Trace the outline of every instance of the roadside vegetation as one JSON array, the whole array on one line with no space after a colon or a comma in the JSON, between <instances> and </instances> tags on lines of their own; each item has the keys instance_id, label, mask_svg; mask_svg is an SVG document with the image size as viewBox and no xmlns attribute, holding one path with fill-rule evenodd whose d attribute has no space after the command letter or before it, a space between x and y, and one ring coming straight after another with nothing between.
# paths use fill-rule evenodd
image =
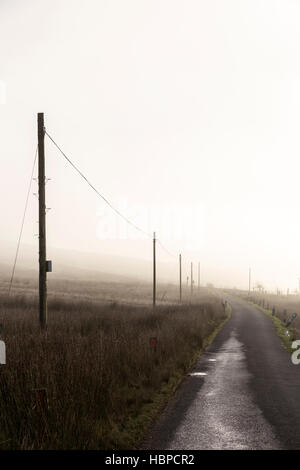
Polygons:
<instances>
[{"instance_id":1,"label":"roadside vegetation","mask_svg":"<svg viewBox=\"0 0 300 470\"><path fill-rule=\"evenodd\" d=\"M282 341L283 346L291 353L294 351L291 346L293 341L300 339L300 307L299 296L293 295L280 295L261 293L251 293L249 297L245 291L238 291L235 293L254 305L271 318L278 334ZM298 314L288 327L287 325L288 321L294 313Z\"/></svg>"},{"instance_id":2,"label":"roadside vegetation","mask_svg":"<svg viewBox=\"0 0 300 470\"><path fill-rule=\"evenodd\" d=\"M37 302L36 298L21 295L9 297L2 294L0 298L0 322L4 326L1 339L5 341L7 350L7 364L0 366L0 449L132 449L137 447L149 425L157 415L208 342L228 316L221 301L205 294L197 304L158 306L153 313L150 306L122 305L116 302L105 304L78 297L73 300L52 296L49 301L48 327L45 333L39 331Z\"/></svg>"},{"instance_id":3,"label":"roadside vegetation","mask_svg":"<svg viewBox=\"0 0 300 470\"><path fill-rule=\"evenodd\" d=\"M291 354L293 350L291 346L293 341L297 338L297 333L295 329L291 327L287 327L284 321L277 316L275 314L273 310L262 307L259 303L256 303L252 301L247 302L255 306L260 310L266 314L271 318L276 329L277 334L280 336L283 345Z\"/></svg>"}]
</instances>

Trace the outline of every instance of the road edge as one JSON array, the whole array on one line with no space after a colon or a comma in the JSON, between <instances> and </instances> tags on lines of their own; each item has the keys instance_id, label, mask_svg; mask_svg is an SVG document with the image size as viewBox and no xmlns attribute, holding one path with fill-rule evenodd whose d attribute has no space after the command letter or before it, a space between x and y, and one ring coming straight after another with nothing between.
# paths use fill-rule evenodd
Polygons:
<instances>
[{"instance_id":1,"label":"road edge","mask_svg":"<svg viewBox=\"0 0 300 470\"><path fill-rule=\"evenodd\" d=\"M213 341L217 335L222 329L224 325L228 322L231 317L232 311L232 307L227 303L225 309L226 317L204 341L203 347L199 350L195 352L190 361L189 365L184 373L179 373L170 377L168 384L163 386L154 398L151 407L145 415L141 415L148 423L143 425L143 431L136 443L135 450L140 450L149 433L151 428L155 425L158 418L164 411L174 396L177 391L186 379L188 374L195 366L201 356L206 349Z\"/></svg>"}]
</instances>

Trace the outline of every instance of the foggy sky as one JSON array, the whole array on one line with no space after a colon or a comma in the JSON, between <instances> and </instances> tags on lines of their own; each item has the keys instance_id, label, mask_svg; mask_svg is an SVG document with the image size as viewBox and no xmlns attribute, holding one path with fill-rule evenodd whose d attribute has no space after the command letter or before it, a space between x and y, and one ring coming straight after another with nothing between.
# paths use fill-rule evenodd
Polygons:
<instances>
[{"instance_id":1,"label":"foggy sky","mask_svg":"<svg viewBox=\"0 0 300 470\"><path fill-rule=\"evenodd\" d=\"M13 248L16 244L36 145L36 113L44 112L47 131L101 192L137 224L151 234L155 230L166 247L176 254L182 252L185 263L202 261L203 281L248 288L248 266L252 267L254 281L260 281L267 287L295 288L300 274L299 212L300 46L300 5L298 1L252 0L85 0L0 0L0 89L6 89L6 97L0 102L1 224L0 241L3 259L13 261ZM105 205L68 165L50 142L46 141L47 177L51 178L47 185L47 206L51 208L47 216L48 254L56 248L133 257L148 261L151 276L151 241L120 223ZM22 242L37 247L37 198L31 194ZM171 279L176 271L176 260L160 249L158 256ZM35 181L31 193L38 192Z\"/></svg>"}]
</instances>

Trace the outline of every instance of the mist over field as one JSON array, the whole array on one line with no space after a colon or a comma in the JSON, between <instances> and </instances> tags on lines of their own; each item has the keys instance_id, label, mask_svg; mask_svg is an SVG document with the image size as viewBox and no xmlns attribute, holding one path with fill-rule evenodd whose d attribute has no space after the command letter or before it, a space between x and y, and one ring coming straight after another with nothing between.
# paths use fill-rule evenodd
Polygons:
<instances>
[{"instance_id":1,"label":"mist over field","mask_svg":"<svg viewBox=\"0 0 300 470\"><path fill-rule=\"evenodd\" d=\"M102 1L90 0L84 4L78 0L29 1L25 2L1 0L0 5L1 100L0 109L0 129L1 200L0 262L6 264L8 273L12 265L37 141L36 114L44 111L46 129L95 186L127 217L149 234L148 238L123 222L85 184L62 157L50 140L46 140L46 176L50 179L46 185L47 219L47 249L55 270L71 263L74 268L149 279L151 275L151 235L154 230L167 248L176 254L182 253L187 276L190 261L201 262L204 283L211 282L219 286L247 288L249 265L252 269L253 283L259 282L269 289L296 290L300 274L298 205L300 70L298 57L300 5L294 1L187 1ZM18 267L37 266L37 198L37 183L33 181L25 223ZM159 275L167 282L176 282L176 260L163 251L158 253Z\"/></svg>"}]
</instances>

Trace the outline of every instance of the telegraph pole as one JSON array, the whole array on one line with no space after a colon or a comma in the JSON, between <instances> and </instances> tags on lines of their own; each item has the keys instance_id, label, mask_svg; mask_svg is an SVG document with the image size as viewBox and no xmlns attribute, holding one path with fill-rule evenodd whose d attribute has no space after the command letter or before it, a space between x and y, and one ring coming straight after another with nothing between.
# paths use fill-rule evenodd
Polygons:
<instances>
[{"instance_id":1,"label":"telegraph pole","mask_svg":"<svg viewBox=\"0 0 300 470\"><path fill-rule=\"evenodd\" d=\"M153 236L153 307L155 307L156 303L156 235L154 231Z\"/></svg>"},{"instance_id":2,"label":"telegraph pole","mask_svg":"<svg viewBox=\"0 0 300 470\"><path fill-rule=\"evenodd\" d=\"M179 288L180 300L180 304L182 301L182 258L180 253L179 256Z\"/></svg>"},{"instance_id":3,"label":"telegraph pole","mask_svg":"<svg viewBox=\"0 0 300 470\"><path fill-rule=\"evenodd\" d=\"M45 329L47 324L47 282L46 259L46 215L45 192L45 162L44 139L45 134L44 121L44 113L38 113L38 176L39 198L39 316L41 329Z\"/></svg>"},{"instance_id":4,"label":"telegraph pole","mask_svg":"<svg viewBox=\"0 0 300 470\"><path fill-rule=\"evenodd\" d=\"M191 298L193 294L193 262L191 262Z\"/></svg>"},{"instance_id":5,"label":"telegraph pole","mask_svg":"<svg viewBox=\"0 0 300 470\"><path fill-rule=\"evenodd\" d=\"M198 289L200 292L200 262L198 262Z\"/></svg>"}]
</instances>

